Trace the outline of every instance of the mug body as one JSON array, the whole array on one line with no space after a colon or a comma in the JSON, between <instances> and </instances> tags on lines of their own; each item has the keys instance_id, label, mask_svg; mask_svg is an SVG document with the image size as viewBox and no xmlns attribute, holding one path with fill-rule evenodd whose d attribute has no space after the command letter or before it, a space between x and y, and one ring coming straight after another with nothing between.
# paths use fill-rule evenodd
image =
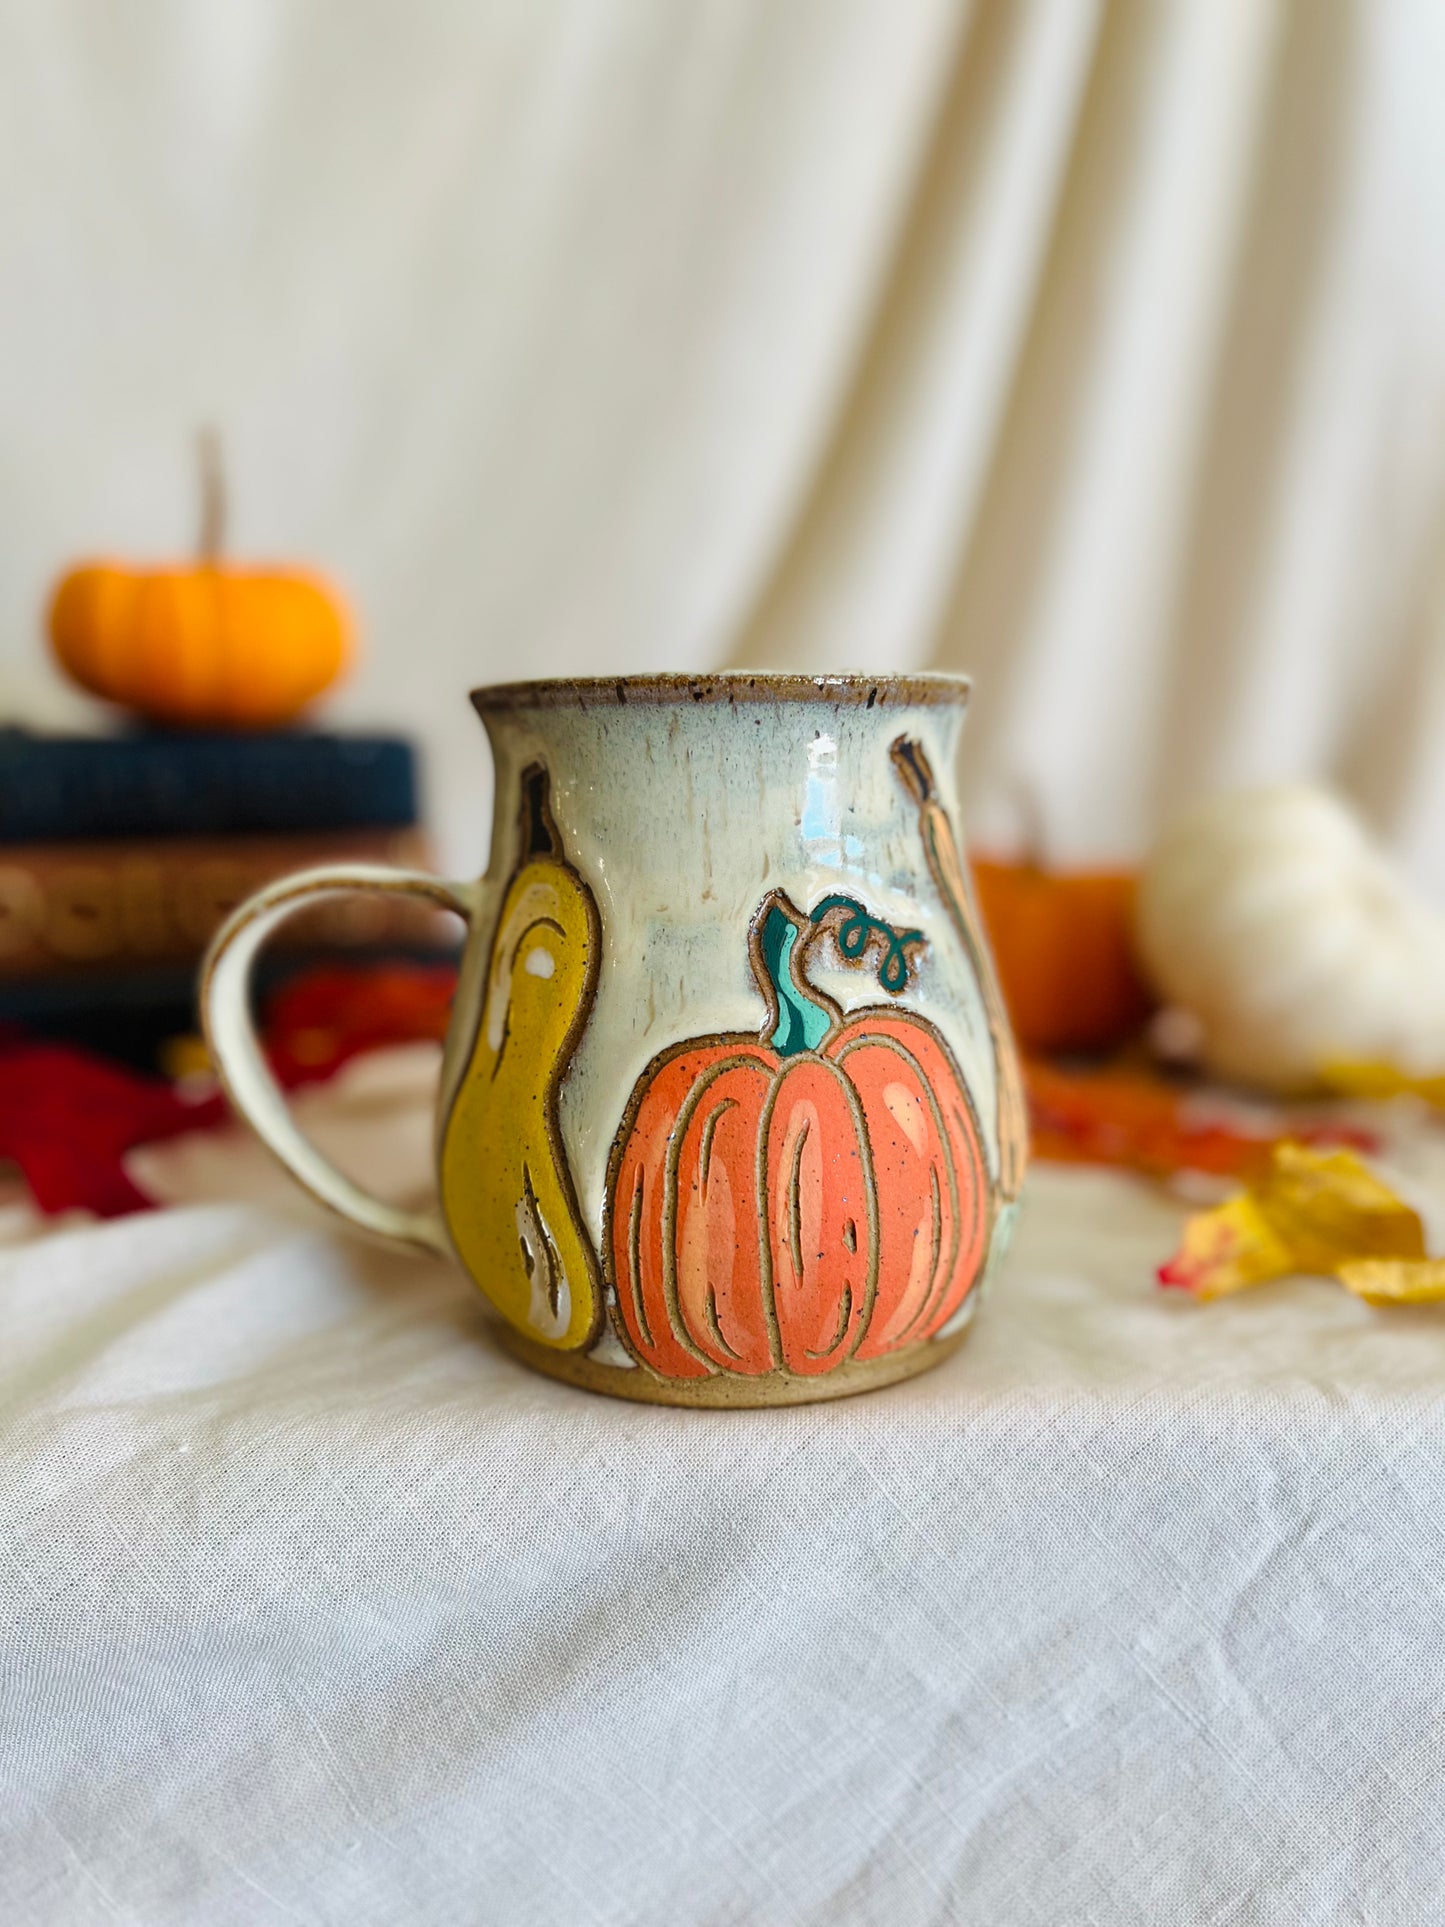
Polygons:
<instances>
[{"instance_id":1,"label":"mug body","mask_svg":"<svg viewBox=\"0 0 1445 1927\"><path fill-rule=\"evenodd\" d=\"M1017 1067L960 860L954 771L968 685L956 679L734 675L508 684L474 694L495 755L496 797L490 868L478 891L443 1069L437 1142L443 1214L456 1254L504 1318L512 1347L538 1370L618 1396L689 1405L765 1404L839 1396L924 1370L961 1341L1010 1226L1024 1159Z\"/></svg>"}]
</instances>

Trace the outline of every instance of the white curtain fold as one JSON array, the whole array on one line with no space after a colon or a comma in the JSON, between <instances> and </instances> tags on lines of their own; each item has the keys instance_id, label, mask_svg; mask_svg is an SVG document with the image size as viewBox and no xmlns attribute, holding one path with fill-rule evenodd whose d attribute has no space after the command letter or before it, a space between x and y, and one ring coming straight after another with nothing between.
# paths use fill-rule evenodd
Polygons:
<instances>
[{"instance_id":1,"label":"white curtain fold","mask_svg":"<svg viewBox=\"0 0 1445 1927\"><path fill-rule=\"evenodd\" d=\"M190 538L190 434L211 420L225 433L237 552L317 559L349 583L365 619L367 658L332 714L415 729L427 746L444 857L470 869L485 849L487 770L464 688L508 674L742 665L969 668L978 685L964 772L976 837L1005 846L1033 833L1059 861L1132 856L1174 803L1214 786L1311 773L1346 785L1427 881L1445 890L1445 689L1438 552L1445 525L1444 15L1426 0L734 0L388 5L140 4L120 23L102 0L0 9L0 281L9 349L0 383L0 701L34 719L94 718L45 665L37 614L54 570L85 549L164 554Z\"/></svg>"}]
</instances>

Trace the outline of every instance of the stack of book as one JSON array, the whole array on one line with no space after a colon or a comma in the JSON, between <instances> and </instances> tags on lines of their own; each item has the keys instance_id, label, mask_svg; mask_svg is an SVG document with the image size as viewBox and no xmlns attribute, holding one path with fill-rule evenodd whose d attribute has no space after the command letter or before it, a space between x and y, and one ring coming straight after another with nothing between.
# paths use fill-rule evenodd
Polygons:
<instances>
[{"instance_id":1,"label":"stack of book","mask_svg":"<svg viewBox=\"0 0 1445 1927\"><path fill-rule=\"evenodd\" d=\"M415 755L400 739L296 732L243 735L181 735L146 731L117 738L54 738L0 728L0 1020L73 1039L135 1061L147 1061L164 1038L195 1028L195 969L212 934L232 907L271 878L315 864L362 859L426 868L428 851L418 825ZM397 897L336 899L304 913L286 927L292 957L439 954L451 937L439 916Z\"/></svg>"}]
</instances>

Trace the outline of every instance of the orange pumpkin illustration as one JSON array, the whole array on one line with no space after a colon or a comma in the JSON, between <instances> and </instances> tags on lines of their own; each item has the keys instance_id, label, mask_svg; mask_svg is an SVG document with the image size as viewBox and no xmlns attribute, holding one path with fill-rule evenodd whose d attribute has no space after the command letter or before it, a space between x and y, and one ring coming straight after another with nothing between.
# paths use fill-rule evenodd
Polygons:
<instances>
[{"instance_id":1,"label":"orange pumpkin illustration","mask_svg":"<svg viewBox=\"0 0 1445 1927\"><path fill-rule=\"evenodd\" d=\"M805 977L807 951L831 925L843 961L857 963L884 943L880 982L896 994L908 981L907 947L922 942L921 932L894 933L850 899L830 898L808 917L779 891L766 898L752 922L750 955L769 1014L761 1032L694 1038L660 1054L642 1075L623 1120L609 1169L606 1246L623 1340L638 1360L668 1378L786 1373L808 1377L926 1340L948 1323L978 1279L987 1247L989 1187L978 1122L962 1076L943 1038L929 1022L896 1005L872 1005L847 1016Z\"/></svg>"}]
</instances>

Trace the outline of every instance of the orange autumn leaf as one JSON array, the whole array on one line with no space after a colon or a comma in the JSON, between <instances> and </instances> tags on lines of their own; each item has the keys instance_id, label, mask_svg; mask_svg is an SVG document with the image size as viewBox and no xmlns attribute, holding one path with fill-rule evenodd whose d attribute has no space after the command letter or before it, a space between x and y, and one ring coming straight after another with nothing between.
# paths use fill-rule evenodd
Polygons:
<instances>
[{"instance_id":1,"label":"orange autumn leaf","mask_svg":"<svg viewBox=\"0 0 1445 1927\"><path fill-rule=\"evenodd\" d=\"M1034 1155L1047 1161L1113 1165L1163 1179L1185 1170L1248 1180L1267 1174L1278 1132L1252 1133L1199 1114L1197 1097L1157 1077L1130 1071L1065 1071L1034 1058L1024 1063ZM1375 1140L1364 1132L1329 1125L1295 1131L1299 1138L1320 1143L1345 1143L1359 1149L1375 1149Z\"/></svg>"},{"instance_id":2,"label":"orange autumn leaf","mask_svg":"<svg viewBox=\"0 0 1445 1927\"><path fill-rule=\"evenodd\" d=\"M1208 1299L1290 1273L1343 1274L1343 1269L1381 1261L1419 1265L1425 1258L1423 1227L1417 1213L1349 1150L1322 1151L1288 1139L1274 1146L1268 1171L1239 1196L1188 1219L1179 1251L1159 1271L1160 1282ZM1401 1295L1401 1283L1366 1269L1363 1280L1380 1301ZM1363 1296L1370 1294L1347 1276L1344 1281Z\"/></svg>"}]
</instances>

